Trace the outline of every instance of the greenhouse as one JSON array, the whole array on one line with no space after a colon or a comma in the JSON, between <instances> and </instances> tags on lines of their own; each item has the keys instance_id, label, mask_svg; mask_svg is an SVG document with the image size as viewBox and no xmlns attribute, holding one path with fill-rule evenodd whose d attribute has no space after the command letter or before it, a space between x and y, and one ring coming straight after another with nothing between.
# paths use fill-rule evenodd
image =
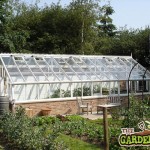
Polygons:
<instances>
[{"instance_id":1,"label":"greenhouse","mask_svg":"<svg viewBox=\"0 0 150 150\"><path fill-rule=\"evenodd\" d=\"M0 90L1 96L8 96L10 100L15 100L15 102L24 102L45 101L74 99L78 96L80 96L84 99L85 98L98 98L103 97L107 95L112 95L127 96L128 92L138 94L140 95L141 93L148 94L150 93L150 72L130 56L114 56L72 55L59 55L25 54L0 54L0 66L1 86ZM131 72L130 78L128 77Z\"/></svg>"}]
</instances>

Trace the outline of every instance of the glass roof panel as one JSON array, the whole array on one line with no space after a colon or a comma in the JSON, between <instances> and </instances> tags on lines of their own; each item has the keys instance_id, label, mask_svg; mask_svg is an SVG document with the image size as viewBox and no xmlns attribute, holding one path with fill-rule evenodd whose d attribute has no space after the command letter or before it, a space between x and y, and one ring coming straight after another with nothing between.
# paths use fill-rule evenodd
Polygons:
<instances>
[{"instance_id":1,"label":"glass roof panel","mask_svg":"<svg viewBox=\"0 0 150 150\"><path fill-rule=\"evenodd\" d=\"M8 72L10 76L12 81L15 82L24 82L25 80L21 73L14 60L12 56L10 57L2 57L1 61L3 61Z\"/></svg>"},{"instance_id":2,"label":"glass roof panel","mask_svg":"<svg viewBox=\"0 0 150 150\"><path fill-rule=\"evenodd\" d=\"M71 67L73 66L68 63L68 58L62 58L62 56L59 60L59 63L61 63L63 69L66 73L69 77L70 76L71 79L74 80L72 79L76 80L74 79L79 80L83 80L79 77L81 76L77 73L79 72L77 72Z\"/></svg>"},{"instance_id":3,"label":"glass roof panel","mask_svg":"<svg viewBox=\"0 0 150 150\"><path fill-rule=\"evenodd\" d=\"M109 81L128 80L129 74L134 65L136 65L132 71L130 78L130 80L142 80L146 69L135 61L132 57L126 56L106 56L74 55L46 55L32 54L34 55L28 54L0 54L1 63L6 71L9 77L12 82L28 82L32 81L37 82L44 82L48 83L55 82L73 82L104 81ZM145 79L150 80L150 72L146 70Z\"/></svg>"},{"instance_id":4,"label":"glass roof panel","mask_svg":"<svg viewBox=\"0 0 150 150\"><path fill-rule=\"evenodd\" d=\"M53 71L52 70L50 66L46 61L44 58L40 57L35 57L35 60L38 65L43 73L49 81L60 81L60 79L57 74Z\"/></svg>"},{"instance_id":5,"label":"glass roof panel","mask_svg":"<svg viewBox=\"0 0 150 150\"><path fill-rule=\"evenodd\" d=\"M69 66L70 69L73 74L80 80L91 80L91 79L88 75L83 69L80 65L79 63L78 65L78 61L76 62L73 57L68 57L70 58L64 58L66 59L61 58L61 59L66 67Z\"/></svg>"},{"instance_id":6,"label":"glass roof panel","mask_svg":"<svg viewBox=\"0 0 150 150\"><path fill-rule=\"evenodd\" d=\"M51 57L49 58L45 58L45 59L47 63L51 68L52 72L54 72L57 77L58 77L60 81L65 81L63 80L67 81L71 81L71 79L63 69L60 64L59 64L55 58Z\"/></svg>"}]
</instances>

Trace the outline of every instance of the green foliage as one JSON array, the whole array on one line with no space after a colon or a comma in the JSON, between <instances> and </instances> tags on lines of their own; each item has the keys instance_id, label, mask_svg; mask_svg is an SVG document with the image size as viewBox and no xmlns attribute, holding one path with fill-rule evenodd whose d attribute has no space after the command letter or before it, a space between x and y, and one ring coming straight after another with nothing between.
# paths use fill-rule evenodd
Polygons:
<instances>
[{"instance_id":1,"label":"green foliage","mask_svg":"<svg viewBox=\"0 0 150 150\"><path fill-rule=\"evenodd\" d=\"M67 147L70 149L74 149L74 145L76 141L79 145L79 149L83 147L87 149L90 149L95 148L96 150L96 146L88 144L79 140L72 139L71 137L75 137L78 138L83 139L89 142L102 144L103 142L103 124L102 119L94 120L89 120L77 115L68 116L64 117L65 116L57 115L56 117L46 116L42 117L28 118L25 114L25 113L24 109L20 108L16 111L16 114L6 114L1 118L0 125L0 129L2 129L2 135L5 135L6 139L11 143L11 148L20 149L38 149L36 150L45 149L56 149L60 150L63 149L67 149ZM110 145L110 149L113 149L117 147L119 150L118 144L116 140L120 132L121 121L116 120L116 121L111 118L109 120ZM69 135L69 137L67 136L66 135Z\"/></svg>"},{"instance_id":2,"label":"green foliage","mask_svg":"<svg viewBox=\"0 0 150 150\"><path fill-rule=\"evenodd\" d=\"M90 86L86 87L88 86L83 86L83 96L91 96L91 87Z\"/></svg>"},{"instance_id":3,"label":"green foliage","mask_svg":"<svg viewBox=\"0 0 150 150\"><path fill-rule=\"evenodd\" d=\"M70 121L77 121L84 120L84 118L78 115L69 115L71 116L66 116L66 118Z\"/></svg>"},{"instance_id":4,"label":"green foliage","mask_svg":"<svg viewBox=\"0 0 150 150\"><path fill-rule=\"evenodd\" d=\"M120 28L117 32L115 36L111 37L106 37L108 36L102 37L100 37L95 47L95 51L99 54L110 55L131 55L132 52L132 54L134 59L138 59L138 62L145 66L148 66L148 61L146 58L149 54L149 38L150 30L149 28L141 29L128 29L124 27L125 28Z\"/></svg>"},{"instance_id":5,"label":"green foliage","mask_svg":"<svg viewBox=\"0 0 150 150\"><path fill-rule=\"evenodd\" d=\"M110 36L110 37L115 35L115 34L114 30L116 29L115 25L112 24L112 19L110 18L110 14L111 16L114 12L113 8L109 5L104 5L103 7L102 5L101 11L102 13L100 18L100 22L101 24L99 26L100 31L99 32L99 36L103 36L102 37L106 36Z\"/></svg>"},{"instance_id":6,"label":"green foliage","mask_svg":"<svg viewBox=\"0 0 150 150\"><path fill-rule=\"evenodd\" d=\"M83 136L87 136L88 139L92 141L100 139L104 138L103 137L103 131L102 127L97 125L98 126L93 126L93 124L92 124L86 120L85 119L74 116L74 118L73 120L73 117L69 118L70 119L72 120L70 121L68 121L64 122L64 133L69 134L73 136L77 136L79 137Z\"/></svg>"},{"instance_id":7,"label":"green foliage","mask_svg":"<svg viewBox=\"0 0 150 150\"><path fill-rule=\"evenodd\" d=\"M51 98L60 98L60 89L56 89L58 90L55 90L51 96Z\"/></svg>"},{"instance_id":8,"label":"green foliage","mask_svg":"<svg viewBox=\"0 0 150 150\"><path fill-rule=\"evenodd\" d=\"M100 93L100 85L94 85L93 88L93 93Z\"/></svg>"},{"instance_id":9,"label":"green foliage","mask_svg":"<svg viewBox=\"0 0 150 150\"><path fill-rule=\"evenodd\" d=\"M38 2L32 5L28 5L18 0L6 0L1 3L0 8L1 10L1 14L0 18L3 23L0 29L4 30L0 38L2 50L6 52L24 52L45 53L49 53L58 54L56 53L65 54L63 53L70 54L91 54L95 53L95 45L98 38L97 34L98 28L98 24L100 21L99 14L101 14L102 10L100 5L98 1L92 0L91 1L85 0L77 0L73 1L67 6L63 8L59 3L55 4L53 3L42 8L38 8ZM107 7L107 12L111 13L109 9Z\"/></svg>"},{"instance_id":10,"label":"green foliage","mask_svg":"<svg viewBox=\"0 0 150 150\"><path fill-rule=\"evenodd\" d=\"M35 126L35 122L32 119L28 118L25 114L25 110L22 108L18 108L20 109L17 109L15 114L8 113L3 115L0 122L0 129L2 129L2 134L9 142L7 143L11 145L8 146L11 146L11 149L23 149L21 150L28 149L34 149L38 150L45 149L53 149L57 148L55 144L55 139L57 138L58 134L56 130L53 129L52 128L50 132L49 129L47 125L45 124L42 126L41 127ZM63 148L63 145L60 147Z\"/></svg>"},{"instance_id":11,"label":"green foliage","mask_svg":"<svg viewBox=\"0 0 150 150\"><path fill-rule=\"evenodd\" d=\"M65 90L67 91L63 90L62 93L63 97L71 97L71 91L69 90Z\"/></svg>"},{"instance_id":12,"label":"green foliage","mask_svg":"<svg viewBox=\"0 0 150 150\"><path fill-rule=\"evenodd\" d=\"M126 127L131 127L135 129L135 131L138 131L139 130L137 124L138 126L138 123L144 120L150 119L149 118L150 114L149 99L147 98L146 97L143 101L134 97L133 95L131 98L130 96L130 108L126 108L125 110L124 117L125 117L123 121L123 126Z\"/></svg>"},{"instance_id":13,"label":"green foliage","mask_svg":"<svg viewBox=\"0 0 150 150\"><path fill-rule=\"evenodd\" d=\"M108 4L102 5L98 2L94 0L89 1L87 0L76 0L71 2L68 6L62 7L59 3L55 4L48 5L42 8L38 8L38 2L32 5L28 5L18 0L2 0L0 3L0 46L1 52L34 53L72 54L89 54L120 55L128 55L133 54L134 58L137 58L140 63L145 66L148 66L148 62L147 58L149 54L149 40L150 28L140 29L129 29L129 30L125 27L116 30L115 26L111 17L114 12L113 8Z\"/></svg>"},{"instance_id":14,"label":"green foliage","mask_svg":"<svg viewBox=\"0 0 150 150\"><path fill-rule=\"evenodd\" d=\"M34 125L38 126L45 125L45 124L48 125L55 123L55 122L59 121L59 119L55 117L45 116L41 116L43 117L37 117L33 118Z\"/></svg>"},{"instance_id":15,"label":"green foliage","mask_svg":"<svg viewBox=\"0 0 150 150\"><path fill-rule=\"evenodd\" d=\"M57 140L60 141L61 140L62 142L62 139L65 144L66 145L67 145L69 150L85 150L83 149L90 150L99 150L101 149L97 146L93 144L87 143L75 138L73 138L69 136L62 134L61 133Z\"/></svg>"},{"instance_id":16,"label":"green foliage","mask_svg":"<svg viewBox=\"0 0 150 150\"><path fill-rule=\"evenodd\" d=\"M71 91L69 90L65 90L67 91L60 89L56 89L58 90L55 90L51 96L51 98L60 98L60 93L61 95L61 97L71 97Z\"/></svg>"},{"instance_id":17,"label":"green foliage","mask_svg":"<svg viewBox=\"0 0 150 150\"><path fill-rule=\"evenodd\" d=\"M109 90L106 88L102 88L102 94L104 95L108 95L109 94Z\"/></svg>"},{"instance_id":18,"label":"green foliage","mask_svg":"<svg viewBox=\"0 0 150 150\"><path fill-rule=\"evenodd\" d=\"M82 96L82 88L75 88L73 92L73 96L75 97L80 96Z\"/></svg>"},{"instance_id":19,"label":"green foliage","mask_svg":"<svg viewBox=\"0 0 150 150\"><path fill-rule=\"evenodd\" d=\"M83 96L91 96L91 87L89 86L85 86L84 84L83 89ZM75 88L73 91L73 95L74 97L78 96L82 96L82 88ZM100 93L100 86L98 85L94 85L93 88L93 93ZM102 91L103 95L108 95L109 94L109 90L106 88L102 88Z\"/></svg>"},{"instance_id":20,"label":"green foliage","mask_svg":"<svg viewBox=\"0 0 150 150\"><path fill-rule=\"evenodd\" d=\"M5 30L5 26L8 22L8 20L11 14L11 8L9 2L11 1L7 0L3 0L1 1L0 2L0 23L1 21L0 25L0 29L1 33L2 33L6 32L3 30Z\"/></svg>"},{"instance_id":21,"label":"green foliage","mask_svg":"<svg viewBox=\"0 0 150 150\"><path fill-rule=\"evenodd\" d=\"M145 96L143 101L142 102L141 110L142 112L142 116L144 120L148 120L150 117L150 102L149 95L147 96Z\"/></svg>"},{"instance_id":22,"label":"green foliage","mask_svg":"<svg viewBox=\"0 0 150 150\"><path fill-rule=\"evenodd\" d=\"M111 115L112 119L117 120L119 120L121 118L122 114L122 108L120 107L113 108L113 106L109 111Z\"/></svg>"},{"instance_id":23,"label":"green foliage","mask_svg":"<svg viewBox=\"0 0 150 150\"><path fill-rule=\"evenodd\" d=\"M111 93L113 93L117 94L118 92L118 87L113 87L115 88L111 88Z\"/></svg>"},{"instance_id":24,"label":"green foliage","mask_svg":"<svg viewBox=\"0 0 150 150\"><path fill-rule=\"evenodd\" d=\"M0 46L1 52L26 52L25 47L27 38L29 38L29 32L26 30L18 28L16 30L15 18L17 13L16 9L18 2L19 4L18 0L2 0L4 1L0 2L0 23L1 21L0 28Z\"/></svg>"},{"instance_id":25,"label":"green foliage","mask_svg":"<svg viewBox=\"0 0 150 150\"><path fill-rule=\"evenodd\" d=\"M83 96L90 96L91 94L91 87L85 86L83 86ZM73 92L73 96L75 97L78 96L82 96L82 88L75 88Z\"/></svg>"},{"instance_id":26,"label":"green foliage","mask_svg":"<svg viewBox=\"0 0 150 150\"><path fill-rule=\"evenodd\" d=\"M85 136L91 141L98 141L99 139L103 139L103 130L102 126L96 125L94 125L89 121L77 115L68 116L64 117L60 115L59 115L55 117L47 117L49 118L44 117L36 118L34 122L34 125L40 125L38 126L49 125L56 133L56 131L59 132L76 137L80 137Z\"/></svg>"}]
</instances>

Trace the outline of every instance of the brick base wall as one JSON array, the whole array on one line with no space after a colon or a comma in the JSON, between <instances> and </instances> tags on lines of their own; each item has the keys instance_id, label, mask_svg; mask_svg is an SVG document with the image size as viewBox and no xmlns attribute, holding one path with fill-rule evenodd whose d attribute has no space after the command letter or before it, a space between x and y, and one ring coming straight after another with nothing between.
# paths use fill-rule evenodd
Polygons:
<instances>
[{"instance_id":1,"label":"brick base wall","mask_svg":"<svg viewBox=\"0 0 150 150\"><path fill-rule=\"evenodd\" d=\"M55 115L59 114L63 115L68 114L79 114L79 108L77 100L65 100L63 101L56 101L42 102L28 103L24 103L16 104L15 108L16 107L21 106L25 108L30 108L34 111L32 113L33 116L42 115L42 109L47 109L47 108L51 109L50 115ZM95 112L97 111L97 105L104 104L106 104L107 99L105 98L99 98L95 99L84 99L83 102L85 103L89 103L89 105L92 101L93 107L92 111ZM121 97L122 101L122 105L123 107L127 107L128 105L128 98L127 96L125 97ZM137 96L137 97L141 99L141 96Z\"/></svg>"},{"instance_id":2,"label":"brick base wall","mask_svg":"<svg viewBox=\"0 0 150 150\"><path fill-rule=\"evenodd\" d=\"M47 108L51 109L51 110L50 114L53 115L62 114L60 115L69 114L78 114L79 112L79 108L77 100L65 100L67 101L63 100L65 101L54 101L44 102L28 103L24 103L16 104L15 107L21 106L25 108L29 108L33 110L33 114L34 116L41 115L42 115L42 109L47 109ZM106 98L100 98L96 99L93 99L83 100L83 103L89 103L89 105L90 105L92 101L93 108L92 110L93 112L97 110L97 107L96 106L100 104L105 104L106 102Z\"/></svg>"}]
</instances>

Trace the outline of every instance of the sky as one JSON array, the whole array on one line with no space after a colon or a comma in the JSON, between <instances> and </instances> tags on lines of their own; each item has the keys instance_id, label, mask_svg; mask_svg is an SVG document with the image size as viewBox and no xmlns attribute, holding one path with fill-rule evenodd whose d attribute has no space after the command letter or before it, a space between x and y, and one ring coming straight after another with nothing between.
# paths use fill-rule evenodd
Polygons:
<instances>
[{"instance_id":1,"label":"sky","mask_svg":"<svg viewBox=\"0 0 150 150\"><path fill-rule=\"evenodd\" d=\"M150 0L110 0L110 4L113 8L115 12L111 17L113 20L113 24L116 25L117 28L124 27L128 28L128 29L132 28L136 29L138 28L143 29L146 27L150 26ZM59 1L57 0L40 0L40 6L44 6L45 3L50 4L53 2L53 3L57 3ZM67 5L72 1L70 0L61 0L61 5L63 6ZM29 4L33 3L36 1L34 0L22 0ZM101 0L103 4L109 2L106 0Z\"/></svg>"}]
</instances>

